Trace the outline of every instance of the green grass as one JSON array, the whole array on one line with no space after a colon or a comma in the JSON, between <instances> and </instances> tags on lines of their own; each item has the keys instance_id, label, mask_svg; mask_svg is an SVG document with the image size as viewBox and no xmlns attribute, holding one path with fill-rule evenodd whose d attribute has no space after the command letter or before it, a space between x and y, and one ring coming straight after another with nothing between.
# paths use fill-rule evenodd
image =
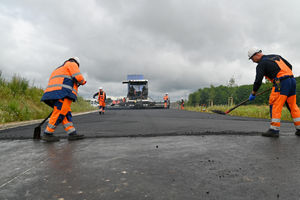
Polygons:
<instances>
[{"instance_id":1,"label":"green grass","mask_svg":"<svg viewBox=\"0 0 300 200\"><path fill-rule=\"evenodd\" d=\"M0 124L10 122L32 120L45 118L53 109L40 101L43 94L43 90L34 86L29 86L29 81L16 75L14 75L10 81L6 81L2 76L1 70L0 73ZM94 110L95 108L93 107L81 97L79 97L77 102L73 103L72 104L71 108L73 112L80 112Z\"/></svg>"},{"instance_id":2,"label":"green grass","mask_svg":"<svg viewBox=\"0 0 300 200\"><path fill-rule=\"evenodd\" d=\"M243 105L245 106L241 106L230 112L229 115L238 116L250 117L259 118L270 119L269 108L269 106L267 105ZM224 112L235 106L230 107L222 105L217 105L219 106L215 106L209 107L204 110L203 111L203 107L195 107L187 106L186 105L185 110L191 111L204 112L212 112L212 110L219 110ZM286 107L284 107L282 111L282 115L281 119L284 120L292 121L292 119L290 113Z\"/></svg>"}]
</instances>

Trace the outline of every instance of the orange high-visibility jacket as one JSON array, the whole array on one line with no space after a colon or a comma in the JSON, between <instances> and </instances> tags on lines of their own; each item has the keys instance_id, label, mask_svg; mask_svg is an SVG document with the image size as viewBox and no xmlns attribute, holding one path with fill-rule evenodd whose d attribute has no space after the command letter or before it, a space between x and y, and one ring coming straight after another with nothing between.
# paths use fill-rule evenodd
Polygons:
<instances>
[{"instance_id":1,"label":"orange high-visibility jacket","mask_svg":"<svg viewBox=\"0 0 300 200\"><path fill-rule=\"evenodd\" d=\"M169 98L168 99L168 95L165 95L167 96L163 96L165 97L163 98L165 102L167 102Z\"/></svg>"},{"instance_id":2,"label":"orange high-visibility jacket","mask_svg":"<svg viewBox=\"0 0 300 200\"><path fill-rule=\"evenodd\" d=\"M102 95L99 89L99 92L95 93L93 96L94 99L97 95L98 97L98 101L100 106L105 106L106 97L106 93L103 91L102 90Z\"/></svg>"},{"instance_id":3,"label":"orange high-visibility jacket","mask_svg":"<svg viewBox=\"0 0 300 200\"><path fill-rule=\"evenodd\" d=\"M98 97L99 104L102 103L103 104L104 103L105 105L106 96L106 94L103 90L101 95L101 93L99 90Z\"/></svg>"},{"instance_id":4,"label":"orange high-visibility jacket","mask_svg":"<svg viewBox=\"0 0 300 200\"><path fill-rule=\"evenodd\" d=\"M253 86L253 91L258 91L261 85L263 77L264 76L269 80L272 82L277 79L281 79L285 77L292 76L293 76L292 67L292 65L285 60L285 59L278 55L263 55L256 68L256 75L255 80Z\"/></svg>"},{"instance_id":5,"label":"orange high-visibility jacket","mask_svg":"<svg viewBox=\"0 0 300 200\"><path fill-rule=\"evenodd\" d=\"M86 82L84 78L79 69L79 67L77 63L73 61L68 60L61 66L55 69L52 73L49 80L48 85L42 97L41 101L53 100L66 98L66 97L74 101L76 101L77 97L78 87L80 85L84 85Z\"/></svg>"}]
</instances>

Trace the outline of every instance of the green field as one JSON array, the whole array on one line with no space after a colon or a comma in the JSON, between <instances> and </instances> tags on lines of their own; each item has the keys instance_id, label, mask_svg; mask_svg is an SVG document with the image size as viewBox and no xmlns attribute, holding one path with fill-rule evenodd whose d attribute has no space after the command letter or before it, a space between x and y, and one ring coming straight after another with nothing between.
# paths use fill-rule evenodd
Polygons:
<instances>
[{"instance_id":1,"label":"green field","mask_svg":"<svg viewBox=\"0 0 300 200\"><path fill-rule=\"evenodd\" d=\"M269 106L267 105L245 105L237 108L228 114L228 115L239 116L250 117L259 118L270 119L269 108ZM235 106L228 107L230 106L212 106L207 108L201 107L197 107L187 106L186 105L185 110L191 111L204 112L212 112L212 110L219 110L224 112ZM292 119L290 113L286 107L284 107L282 111L282 115L281 120L285 120L292 121Z\"/></svg>"},{"instance_id":2,"label":"green field","mask_svg":"<svg viewBox=\"0 0 300 200\"><path fill-rule=\"evenodd\" d=\"M10 122L32 120L45 118L52 110L50 107L40 101L43 94L43 90L34 86L29 86L29 81L16 75L12 77L10 81L5 80L2 76L1 70L0 73L0 124ZM94 110L95 108L93 107L81 97L79 97L77 102L73 103L71 107L73 112L80 112Z\"/></svg>"}]
</instances>

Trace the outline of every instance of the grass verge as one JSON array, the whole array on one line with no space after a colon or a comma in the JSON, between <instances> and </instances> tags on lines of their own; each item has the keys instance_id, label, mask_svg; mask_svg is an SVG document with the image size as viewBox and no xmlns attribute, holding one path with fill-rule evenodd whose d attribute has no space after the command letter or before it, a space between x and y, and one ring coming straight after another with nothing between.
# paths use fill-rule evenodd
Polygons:
<instances>
[{"instance_id":1,"label":"grass verge","mask_svg":"<svg viewBox=\"0 0 300 200\"><path fill-rule=\"evenodd\" d=\"M243 105L230 112L228 115L238 116L249 117L257 118L270 119L269 106L267 105ZM205 111L203 107L195 107L187 106L186 105L185 110L191 111L202 112L208 112L212 113L212 110L219 110L224 112L235 106L230 107L222 105L217 105L219 106L212 106L205 109ZM290 113L286 107L284 107L282 111L282 115L281 120L293 121L292 120Z\"/></svg>"},{"instance_id":2,"label":"grass verge","mask_svg":"<svg viewBox=\"0 0 300 200\"><path fill-rule=\"evenodd\" d=\"M0 73L0 124L3 124L9 122L24 121L45 118L53 109L40 101L43 94L43 90L34 86L29 86L29 81L16 75L14 75L10 81L6 81L2 76L1 70ZM86 111L95 110L95 108L93 107L81 97L79 97L77 102L73 103L72 104L71 108L73 112L82 112Z\"/></svg>"}]
</instances>

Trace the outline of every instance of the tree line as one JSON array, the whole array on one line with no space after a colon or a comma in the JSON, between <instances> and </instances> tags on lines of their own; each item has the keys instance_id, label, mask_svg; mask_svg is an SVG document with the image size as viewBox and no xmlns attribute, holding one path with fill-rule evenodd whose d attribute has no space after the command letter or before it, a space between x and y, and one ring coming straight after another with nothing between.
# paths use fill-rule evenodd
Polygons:
<instances>
[{"instance_id":1,"label":"tree line","mask_svg":"<svg viewBox=\"0 0 300 200\"><path fill-rule=\"evenodd\" d=\"M252 91L253 84L249 85L245 85L237 86L233 78L231 78L228 85L226 86L221 85L216 87L212 85L209 87L201 88L194 92L190 94L188 100L187 105L192 106L209 105L209 101L213 101L213 105L228 105L228 97L232 97L235 105L247 99ZM255 104L257 105L268 104L269 100L269 96L270 92L268 92L258 97L253 101L248 104ZM266 79L266 82L262 84L258 92L260 92L272 87L272 83ZM297 87L296 96L300 95L300 76L296 78L297 83ZM300 98L297 98L297 104L300 104Z\"/></svg>"}]
</instances>

